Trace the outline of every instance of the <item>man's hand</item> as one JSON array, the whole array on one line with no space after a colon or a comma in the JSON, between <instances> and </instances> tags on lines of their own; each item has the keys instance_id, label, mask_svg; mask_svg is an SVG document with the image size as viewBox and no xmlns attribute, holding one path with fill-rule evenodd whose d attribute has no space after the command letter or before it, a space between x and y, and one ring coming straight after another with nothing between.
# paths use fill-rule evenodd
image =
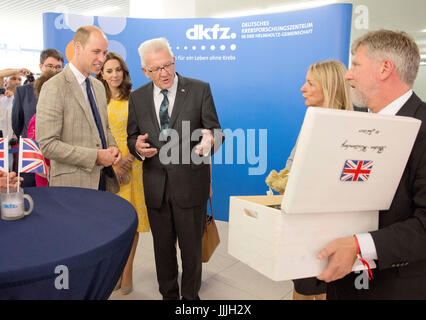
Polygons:
<instances>
[{"instance_id":1,"label":"man's hand","mask_svg":"<svg viewBox=\"0 0 426 320\"><path fill-rule=\"evenodd\" d=\"M142 156L146 158L150 158L154 156L158 153L158 150L155 148L150 148L150 144L145 141L148 139L148 135L146 132L146 134L138 136L135 146L137 152Z\"/></svg>"},{"instance_id":2,"label":"man's hand","mask_svg":"<svg viewBox=\"0 0 426 320\"><path fill-rule=\"evenodd\" d=\"M356 241L354 237L348 237L346 238L340 238L331 242L324 248L318 253L317 258L322 259L329 258L328 264L322 273L317 278L326 282L331 282L342 278L351 272L357 256L357 246Z\"/></svg>"},{"instance_id":3,"label":"man's hand","mask_svg":"<svg viewBox=\"0 0 426 320\"><path fill-rule=\"evenodd\" d=\"M201 142L197 145L195 147L195 152L201 156L207 156L209 153L211 149L214 144L214 138L211 132L211 130L205 129L201 131L203 135Z\"/></svg>"},{"instance_id":4,"label":"man's hand","mask_svg":"<svg viewBox=\"0 0 426 320\"><path fill-rule=\"evenodd\" d=\"M116 147L113 147L118 150L116 150L109 149L112 147L106 149L102 149L98 150L96 163L101 166L106 167L113 166L116 161L118 156L121 160L121 154Z\"/></svg>"},{"instance_id":5,"label":"man's hand","mask_svg":"<svg viewBox=\"0 0 426 320\"><path fill-rule=\"evenodd\" d=\"M111 146L106 150L109 150L114 158L114 160L112 164L113 165L115 166L121 161L122 157L120 150L116 147L115 146Z\"/></svg>"}]
</instances>

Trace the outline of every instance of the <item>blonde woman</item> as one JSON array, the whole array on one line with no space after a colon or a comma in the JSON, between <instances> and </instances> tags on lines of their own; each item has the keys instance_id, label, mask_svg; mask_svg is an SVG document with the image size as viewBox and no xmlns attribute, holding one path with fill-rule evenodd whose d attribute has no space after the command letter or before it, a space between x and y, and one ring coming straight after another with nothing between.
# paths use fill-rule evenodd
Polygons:
<instances>
[{"instance_id":1,"label":"blonde woman","mask_svg":"<svg viewBox=\"0 0 426 320\"><path fill-rule=\"evenodd\" d=\"M341 62L334 60L313 63L308 69L305 83L301 89L306 106L310 106L346 110L353 110L350 95L350 89L344 78L347 70ZM325 300L326 296L326 283L313 278L300 279L294 280L293 300ZM290 170L293 160L297 143L293 149L287 161L285 168Z\"/></svg>"},{"instance_id":2,"label":"blonde woman","mask_svg":"<svg viewBox=\"0 0 426 320\"><path fill-rule=\"evenodd\" d=\"M132 86L128 69L123 59L117 54L113 52L109 52L106 57L103 67L97 78L102 81L106 89L108 118L110 129L122 154L122 159L114 169L120 184L120 191L116 194L132 203L138 214L139 223L130 254L122 275L115 289L121 289L121 294L129 294L133 289L132 277L133 267L133 262L139 238L139 232L148 232L150 229L145 202L142 181L142 163L134 158L129 152L127 144L128 99Z\"/></svg>"}]
</instances>

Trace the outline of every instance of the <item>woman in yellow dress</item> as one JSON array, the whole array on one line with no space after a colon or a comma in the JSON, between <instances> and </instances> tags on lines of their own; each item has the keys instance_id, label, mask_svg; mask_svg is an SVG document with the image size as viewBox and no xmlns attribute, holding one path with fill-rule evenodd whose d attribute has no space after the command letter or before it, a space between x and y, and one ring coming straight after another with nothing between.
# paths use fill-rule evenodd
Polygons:
<instances>
[{"instance_id":1,"label":"woman in yellow dress","mask_svg":"<svg viewBox=\"0 0 426 320\"><path fill-rule=\"evenodd\" d=\"M97 77L105 85L108 104L107 108L108 112L108 120L111 131L122 154L122 161L114 168L120 184L120 190L117 194L131 203L134 207L138 215L138 226L130 254L122 275L115 289L121 288L122 294L129 294L133 288L132 280L133 262L139 238L139 232L147 232L150 230L146 207L145 203L142 179L142 162L136 159L129 152L127 144L128 99L132 86L128 69L123 59L117 53L109 52L107 56L101 72Z\"/></svg>"}]
</instances>

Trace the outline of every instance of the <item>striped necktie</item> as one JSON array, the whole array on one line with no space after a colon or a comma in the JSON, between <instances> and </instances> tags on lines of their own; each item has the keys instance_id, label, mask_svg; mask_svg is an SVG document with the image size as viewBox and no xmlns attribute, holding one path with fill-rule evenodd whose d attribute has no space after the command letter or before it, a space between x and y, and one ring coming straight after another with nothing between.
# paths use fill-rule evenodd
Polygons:
<instances>
[{"instance_id":1,"label":"striped necktie","mask_svg":"<svg viewBox=\"0 0 426 320\"><path fill-rule=\"evenodd\" d=\"M167 95L168 91L167 89L164 89L160 91L162 93L164 97L160 107L159 114L161 129L161 133L164 135L168 134L167 133L167 129L169 128L169 124L170 118L168 113L168 109L169 103Z\"/></svg>"}]
</instances>

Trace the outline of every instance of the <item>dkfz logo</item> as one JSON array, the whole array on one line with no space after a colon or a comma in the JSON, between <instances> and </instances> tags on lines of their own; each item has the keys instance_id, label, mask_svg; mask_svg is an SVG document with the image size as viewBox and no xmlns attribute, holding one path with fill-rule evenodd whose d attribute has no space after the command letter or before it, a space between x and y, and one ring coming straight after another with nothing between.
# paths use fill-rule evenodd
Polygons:
<instances>
[{"instance_id":1,"label":"dkfz logo","mask_svg":"<svg viewBox=\"0 0 426 320\"><path fill-rule=\"evenodd\" d=\"M221 27L217 24L210 28L205 28L203 24L197 24L192 28L191 28L186 31L186 35L187 39L192 40L202 40L204 39L209 40L222 39L224 40L229 39L236 39L236 33L230 33L230 27Z\"/></svg>"}]
</instances>

